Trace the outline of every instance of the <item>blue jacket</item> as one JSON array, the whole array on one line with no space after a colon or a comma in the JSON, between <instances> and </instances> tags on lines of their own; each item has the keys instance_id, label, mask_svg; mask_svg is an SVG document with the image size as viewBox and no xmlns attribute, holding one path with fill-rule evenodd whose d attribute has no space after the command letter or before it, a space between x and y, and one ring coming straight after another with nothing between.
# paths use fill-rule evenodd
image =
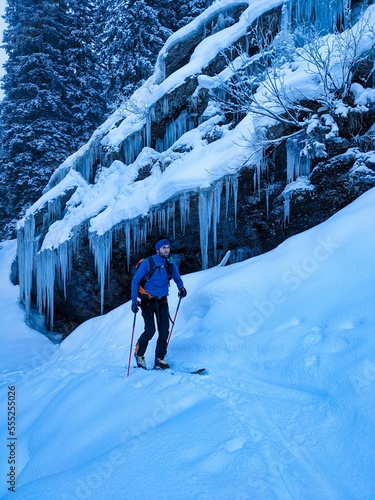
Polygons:
<instances>
[{"instance_id":1,"label":"blue jacket","mask_svg":"<svg viewBox=\"0 0 375 500\"><path fill-rule=\"evenodd\" d=\"M157 253L152 257L156 267L151 277L144 285L144 289L150 294L157 297L160 297L168 295L169 289L169 283L166 265L166 259L161 257ZM148 259L144 259L140 265L133 278L131 286L131 299L136 301L138 294L138 287L140 282L148 273L150 269L150 265ZM179 290L184 286L176 264L172 262L173 266L173 272L172 277L176 284Z\"/></svg>"}]
</instances>

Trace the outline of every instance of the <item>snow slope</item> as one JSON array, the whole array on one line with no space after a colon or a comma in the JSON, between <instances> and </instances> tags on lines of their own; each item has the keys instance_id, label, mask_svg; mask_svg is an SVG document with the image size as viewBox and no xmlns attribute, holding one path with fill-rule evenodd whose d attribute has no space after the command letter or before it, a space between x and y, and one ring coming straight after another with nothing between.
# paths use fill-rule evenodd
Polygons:
<instances>
[{"instance_id":1,"label":"snow slope","mask_svg":"<svg viewBox=\"0 0 375 500\"><path fill-rule=\"evenodd\" d=\"M375 294L375 192L374 188L324 223L290 239L271 252L231 266L214 268L183 277L189 295L182 301L167 360L178 369L206 367L209 373L203 377L179 373L174 374L133 369L129 378L125 378L133 316L129 304L79 326L58 348L39 334L26 329L16 302L17 291L3 276L0 303L11 319L1 329L1 347L7 350L1 361L1 497L31 500L106 499L200 500L253 499L375 499L374 416L375 348L373 339L375 320L373 301ZM7 492L7 462L6 395L9 384L15 386L17 395L16 455L17 461L16 493ZM14 245L1 246L1 273L8 272ZM177 305L176 288L172 286L170 301L172 314ZM44 357L35 364L35 351L44 351ZM136 337L142 332L141 319L137 318ZM148 364L152 363L152 344L147 354Z\"/></svg>"}]
</instances>

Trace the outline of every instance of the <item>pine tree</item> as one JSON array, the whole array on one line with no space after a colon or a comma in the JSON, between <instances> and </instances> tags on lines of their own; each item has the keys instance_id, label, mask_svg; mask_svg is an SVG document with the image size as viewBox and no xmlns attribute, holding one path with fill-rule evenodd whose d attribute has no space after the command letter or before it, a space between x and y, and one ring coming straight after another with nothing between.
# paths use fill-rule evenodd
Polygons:
<instances>
[{"instance_id":1,"label":"pine tree","mask_svg":"<svg viewBox=\"0 0 375 500\"><path fill-rule=\"evenodd\" d=\"M172 32L160 24L158 11L149 5L146 0L138 0L126 2L118 0L108 6L105 26L103 30L102 45L102 54L107 74L107 97L112 103L113 108L117 106L128 97L152 74L157 55L165 41Z\"/></svg>"},{"instance_id":2,"label":"pine tree","mask_svg":"<svg viewBox=\"0 0 375 500\"><path fill-rule=\"evenodd\" d=\"M189 23L206 9L212 4L214 3L214 0L190 0L187 2L183 0L179 0L174 3L174 10L176 13L176 23L172 30L176 31Z\"/></svg>"},{"instance_id":3,"label":"pine tree","mask_svg":"<svg viewBox=\"0 0 375 500\"><path fill-rule=\"evenodd\" d=\"M86 142L97 126L104 121L107 108L104 93L104 82L100 61L100 56L97 45L97 14L98 8L94 0L68 0L69 29L70 33L70 44L66 55L67 67L67 80L65 86L65 96L71 113L73 132L73 143L75 149Z\"/></svg>"},{"instance_id":4,"label":"pine tree","mask_svg":"<svg viewBox=\"0 0 375 500\"><path fill-rule=\"evenodd\" d=\"M95 65L90 46L91 41L85 39L88 31L89 0L80 0L80 6L70 5L68 0L8 0L5 16L8 27L4 34L4 42L8 58L5 64L6 73L3 79L4 98L1 104L1 122L2 158L0 166L1 216L3 220L2 237L11 235L16 221L30 205L39 198L54 169L87 138L87 130L93 130L103 116L103 105L99 82L93 78ZM81 30L76 19L80 16Z\"/></svg>"},{"instance_id":5,"label":"pine tree","mask_svg":"<svg viewBox=\"0 0 375 500\"><path fill-rule=\"evenodd\" d=\"M0 179L0 217L2 221L1 236L15 235L11 232L17 220L33 202L39 198L53 170L71 153L88 140L91 133L105 118L108 108L112 111L152 74L158 53L170 34L191 20L208 6L213 0L191 0L187 3L181 0L33 0L8 0L5 17L8 26L3 39L8 57L5 67L6 73L3 79L4 98L0 105L0 138L1 142Z\"/></svg>"},{"instance_id":6,"label":"pine tree","mask_svg":"<svg viewBox=\"0 0 375 500\"><path fill-rule=\"evenodd\" d=\"M172 32L176 31L190 22L214 2L214 0L188 0L190 1L182 0L148 0L147 4L158 12L158 17L161 24Z\"/></svg>"},{"instance_id":7,"label":"pine tree","mask_svg":"<svg viewBox=\"0 0 375 500\"><path fill-rule=\"evenodd\" d=\"M214 0L192 0L188 2L181 0L114 0L110 2L102 0L101 9L101 19L105 20L102 26L101 45L102 62L107 78L107 97L114 109L128 97L152 74L158 53L169 36L196 17L208 6L212 4Z\"/></svg>"},{"instance_id":8,"label":"pine tree","mask_svg":"<svg viewBox=\"0 0 375 500\"><path fill-rule=\"evenodd\" d=\"M69 111L63 98L65 81L65 66L62 56L68 47L68 43L61 27L66 19L66 8L63 1L55 2L32 0L9 0L5 16L8 27L4 34L5 47L8 57L5 66L6 73L3 79L4 97L1 107L1 121L3 154L0 175L1 190L6 196L1 199L8 211L7 221L13 223L21 211L37 199L40 195L48 174L62 160L69 145Z\"/></svg>"}]
</instances>

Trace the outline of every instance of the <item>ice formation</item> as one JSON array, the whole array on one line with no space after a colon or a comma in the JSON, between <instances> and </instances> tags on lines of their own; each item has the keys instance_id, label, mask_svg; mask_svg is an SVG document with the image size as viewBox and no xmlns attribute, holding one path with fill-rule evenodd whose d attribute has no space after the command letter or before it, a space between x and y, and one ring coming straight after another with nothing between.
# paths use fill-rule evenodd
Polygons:
<instances>
[{"instance_id":1,"label":"ice formation","mask_svg":"<svg viewBox=\"0 0 375 500\"><path fill-rule=\"evenodd\" d=\"M64 287L70 275L74 255L78 250L82 233L88 235L97 271L103 308L105 285L108 281L113 240L116 233L125 239L128 268L130 259L154 227L172 234L176 231L175 209L178 203L180 216L179 227L183 233L188 225L191 196L198 194L200 240L203 268L208 268L208 249L211 236L215 262L220 258L216 250L217 228L222 218L221 205L225 204L227 217L229 203L233 203L236 218L239 169L250 165L254 170L254 188L261 197L262 153L249 140L244 144L243 135L255 134L255 125L261 125L250 113L231 131L222 125L221 111L210 104L205 116L196 123L194 116L184 108L177 117L166 123L164 135L153 142L153 130L156 105L166 114L170 111L169 96L177 89L193 78L197 78L197 90L216 85L215 78L205 74L205 70L218 54L245 36L250 25L266 12L283 6L283 27L286 31L294 11L298 20L314 19L318 27L327 29L338 22L347 6L347 0L332 0L327 11L326 1L282 0L223 0L216 2L188 25L172 35L159 54L154 75L94 133L89 142L64 162L53 175L42 198L30 208L18 227L18 246L20 297L28 313L30 309L32 284L36 282L38 307L48 315L51 328L53 324L54 283L57 279ZM176 45L201 32L204 37L197 44L187 64L167 75L168 52ZM288 143L288 183L309 172L309 162L301 157L298 143L291 139ZM36 220L40 213L44 213L44 239L36 238ZM206 136L221 125L221 137L213 142L207 142ZM229 9L243 9L236 21L226 14ZM149 177L138 179L139 173L145 165L151 166ZM59 205L62 193L71 193L64 210ZM198 91L189 97L192 108ZM285 198L285 218L288 219L288 202Z\"/></svg>"}]
</instances>

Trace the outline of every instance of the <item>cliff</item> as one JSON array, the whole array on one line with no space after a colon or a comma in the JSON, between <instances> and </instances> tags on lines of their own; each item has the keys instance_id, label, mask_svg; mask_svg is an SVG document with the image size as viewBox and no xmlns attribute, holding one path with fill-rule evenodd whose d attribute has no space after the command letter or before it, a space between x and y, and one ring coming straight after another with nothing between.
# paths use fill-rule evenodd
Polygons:
<instances>
[{"instance_id":1,"label":"cliff","mask_svg":"<svg viewBox=\"0 0 375 500\"><path fill-rule=\"evenodd\" d=\"M350 21L344 1L331 2L329 11L313 2L269 0L248 1L220 0L171 37L160 52L153 76L95 132L88 143L65 161L53 175L42 197L30 208L18 227L18 248L14 279L20 283L20 298L30 319L37 312L45 315L47 328L67 335L78 325L89 318L117 307L128 299L133 264L139 257L153 252L152 240L160 233L168 234L173 243L172 252L183 274L218 264L227 251L231 251L230 263L258 255L279 245L284 239L320 223L375 185L374 122L375 102L372 74L375 11L364 2L353 3ZM342 58L342 48L355 46L355 50ZM315 34L306 34L305 24L315 27ZM369 8L361 13L360 6Z\"/></svg>"}]
</instances>

